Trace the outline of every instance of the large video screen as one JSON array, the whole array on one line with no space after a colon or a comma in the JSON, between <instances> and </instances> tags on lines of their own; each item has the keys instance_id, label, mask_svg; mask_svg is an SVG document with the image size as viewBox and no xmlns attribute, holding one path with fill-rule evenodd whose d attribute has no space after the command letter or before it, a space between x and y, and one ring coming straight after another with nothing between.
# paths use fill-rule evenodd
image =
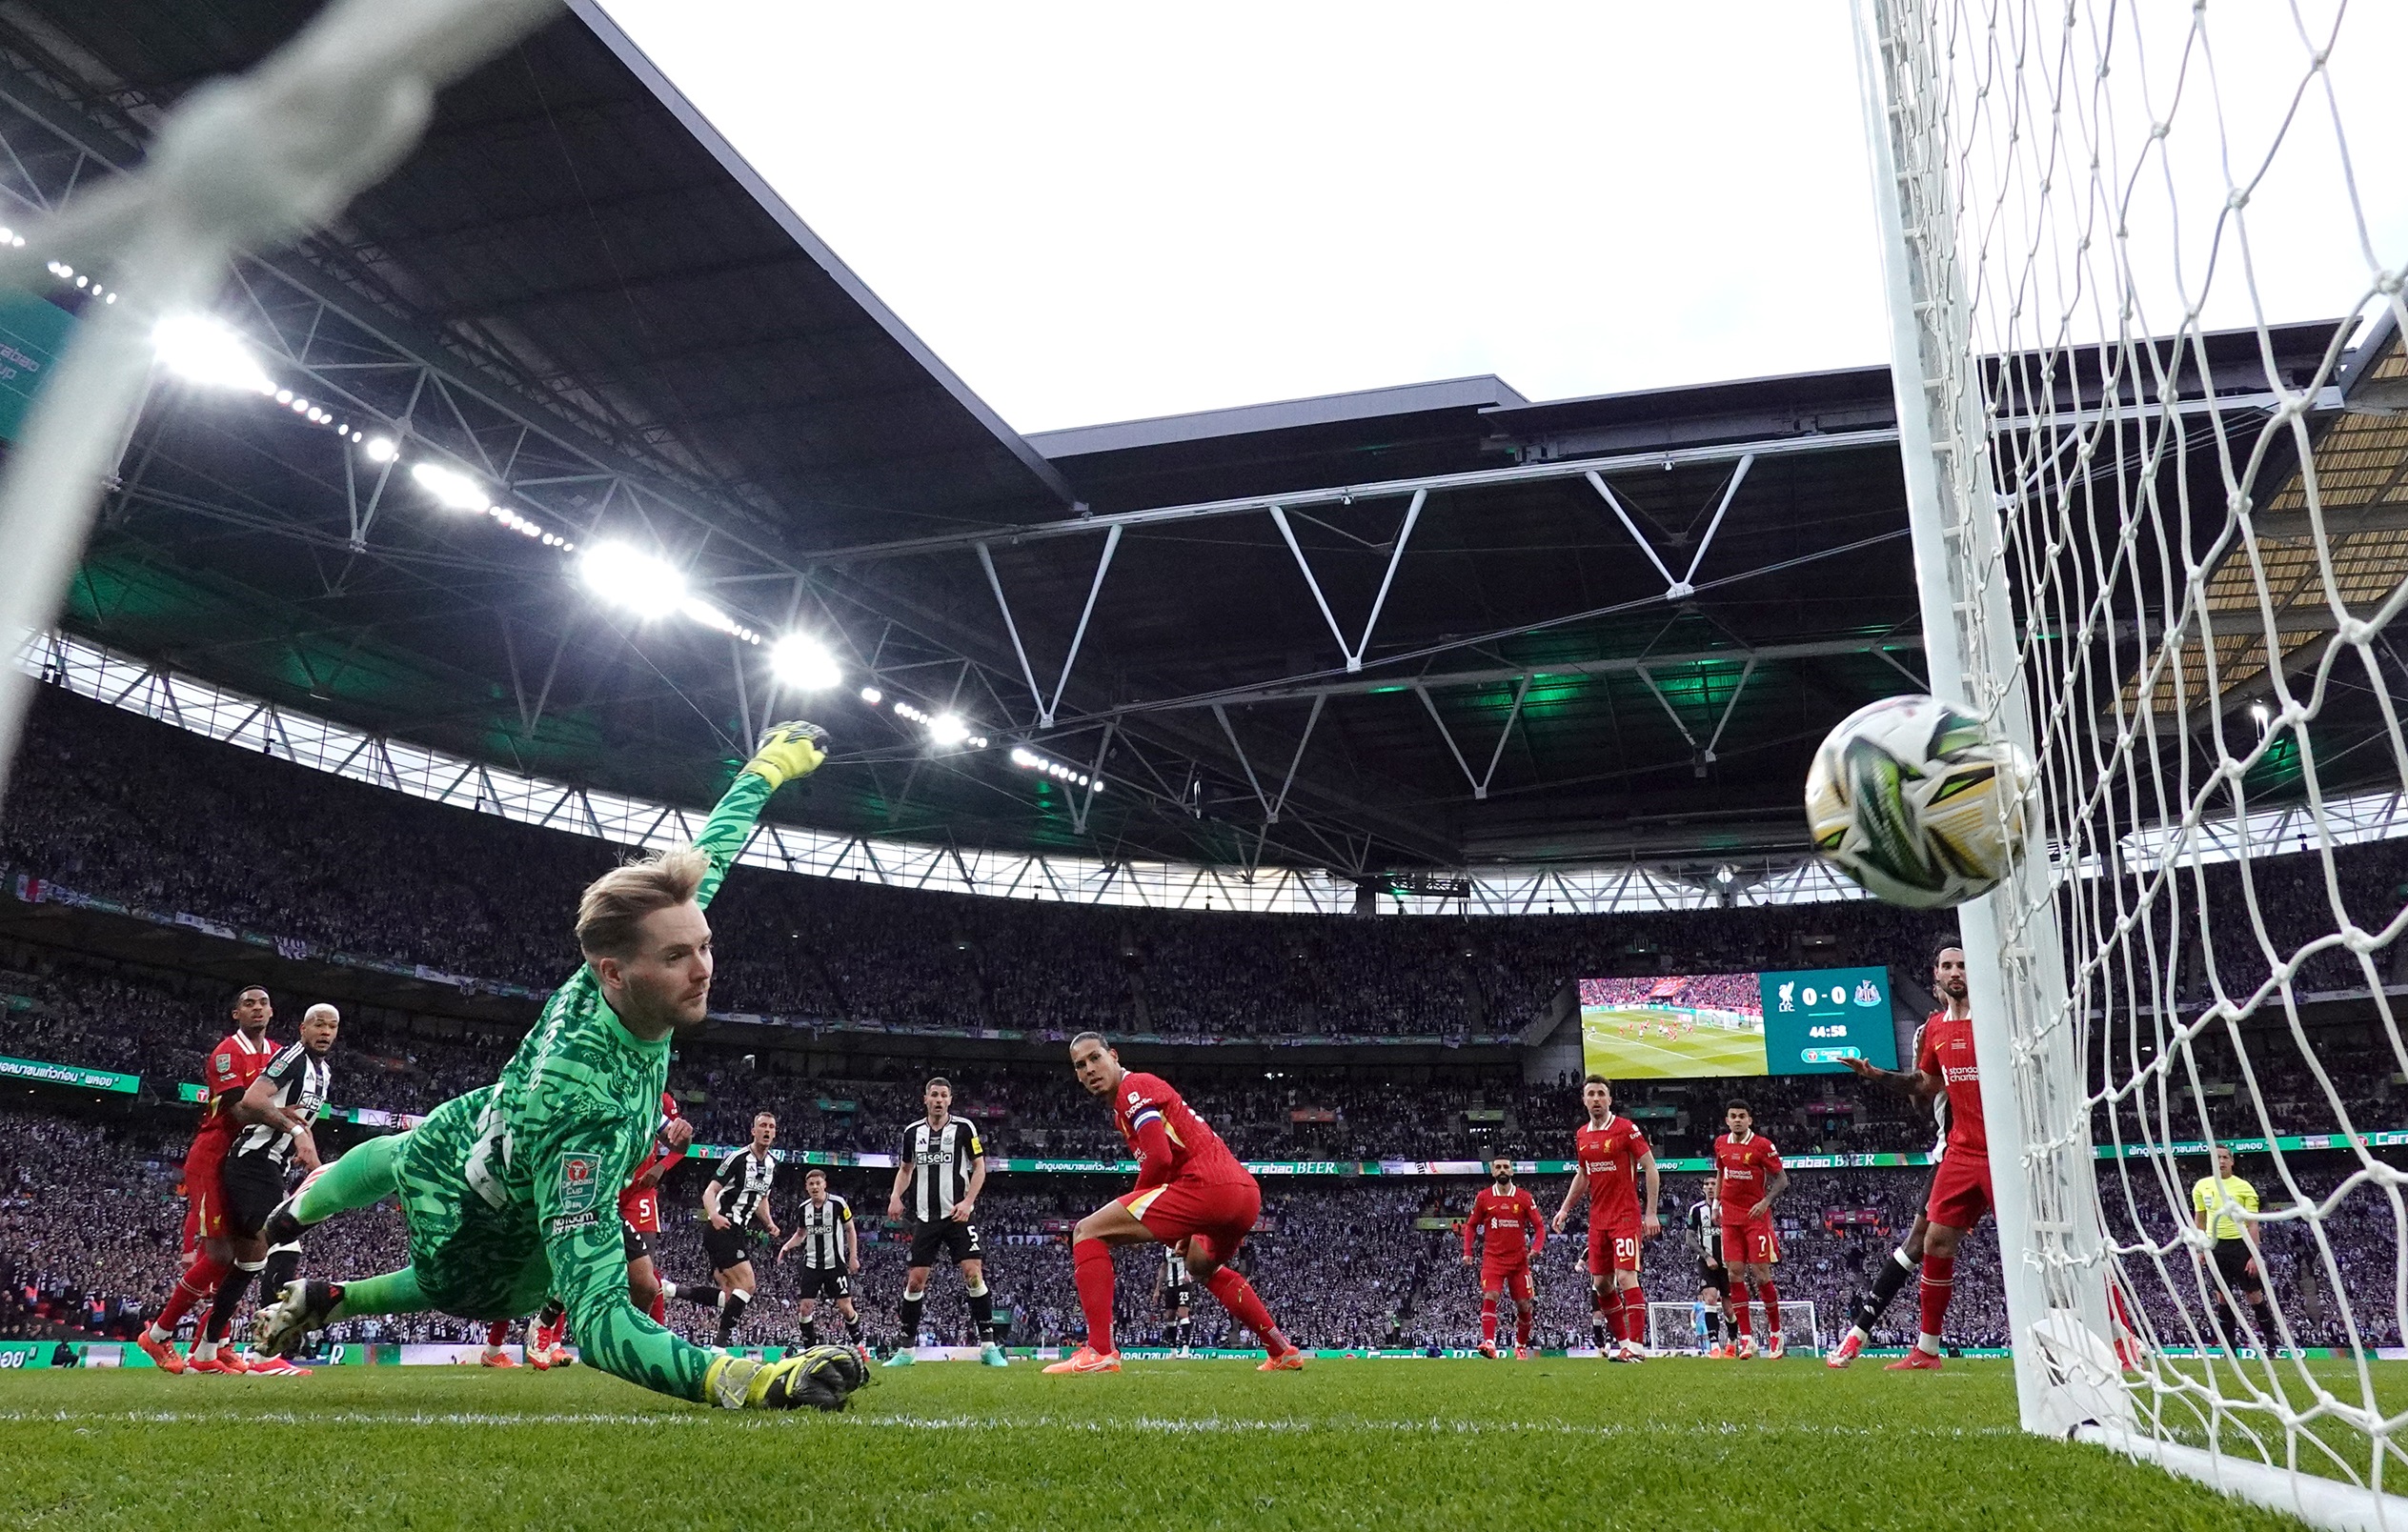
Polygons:
<instances>
[{"instance_id":1,"label":"large video screen","mask_svg":"<svg viewBox=\"0 0 2408 1532\"><path fill-rule=\"evenodd\" d=\"M1897 1068L1888 973L1881 966L1784 972L1586 978L1578 983L1585 1069L1615 1079L1843 1073L1848 1058L1863 1058L1883 1068Z\"/></svg>"}]
</instances>

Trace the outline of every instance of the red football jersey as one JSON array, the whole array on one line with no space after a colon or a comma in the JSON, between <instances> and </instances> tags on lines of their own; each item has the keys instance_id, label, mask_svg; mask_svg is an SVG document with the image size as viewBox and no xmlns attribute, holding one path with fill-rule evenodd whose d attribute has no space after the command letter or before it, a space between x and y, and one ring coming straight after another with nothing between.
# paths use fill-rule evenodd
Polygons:
<instances>
[{"instance_id":1,"label":"red football jersey","mask_svg":"<svg viewBox=\"0 0 2408 1532\"><path fill-rule=\"evenodd\" d=\"M1517 1185L1508 1193L1500 1195L1492 1183L1480 1189L1464 1228L1466 1256L1473 1255L1475 1241L1484 1229L1487 1236L1486 1260L1492 1264L1507 1265L1525 1260L1544 1245L1544 1223L1531 1193Z\"/></svg>"},{"instance_id":2,"label":"red football jersey","mask_svg":"<svg viewBox=\"0 0 2408 1532\"><path fill-rule=\"evenodd\" d=\"M1944 1013L1935 1013L1925 1022L1917 1053L1916 1070L1940 1077L1945 1085L1948 1106L1948 1150L1987 1156L1986 1127L1980 1087L1980 1076L1970 1019L1949 1019Z\"/></svg>"},{"instance_id":3,"label":"red football jersey","mask_svg":"<svg viewBox=\"0 0 2408 1532\"><path fill-rule=\"evenodd\" d=\"M651 1154L634 1171L618 1200L622 1220L637 1233L658 1234L661 1232L658 1184L638 1184L639 1178L658 1164L664 1175L686 1158L684 1148L671 1149L659 1139L668 1123L680 1116L675 1098L664 1090L661 1096L661 1115Z\"/></svg>"},{"instance_id":4,"label":"red football jersey","mask_svg":"<svg viewBox=\"0 0 2408 1532\"><path fill-rule=\"evenodd\" d=\"M1637 1225L1642 1216L1635 1179L1639 1160L1651 1152L1644 1134L1628 1119L1616 1114L1601 1128L1586 1121L1575 1131L1574 1160L1587 1178L1591 1224L1617 1228Z\"/></svg>"},{"instance_id":5,"label":"red football jersey","mask_svg":"<svg viewBox=\"0 0 2408 1532\"><path fill-rule=\"evenodd\" d=\"M220 1097L226 1092L242 1093L260 1075L278 1051L276 1045L262 1037L255 1048L240 1031L223 1039L206 1057L204 1066L202 1121L196 1137L232 1138L236 1126L230 1114L221 1107Z\"/></svg>"},{"instance_id":6,"label":"red football jersey","mask_svg":"<svg viewBox=\"0 0 2408 1532\"><path fill-rule=\"evenodd\" d=\"M1743 1142L1728 1132L1713 1140L1713 1156L1718 1175L1717 1198L1725 1226L1743 1226L1750 1223L1750 1210L1766 1198L1768 1186L1783 1168L1776 1146L1761 1133L1750 1133Z\"/></svg>"},{"instance_id":7,"label":"red football jersey","mask_svg":"<svg viewBox=\"0 0 2408 1532\"><path fill-rule=\"evenodd\" d=\"M1246 1179L1248 1174L1213 1130L1190 1109L1175 1090L1156 1076L1133 1072L1124 1075L1115 1098L1115 1122L1132 1152L1142 1158L1140 1132L1149 1121L1160 1120L1170 1140L1172 1160L1167 1179L1216 1181Z\"/></svg>"}]
</instances>

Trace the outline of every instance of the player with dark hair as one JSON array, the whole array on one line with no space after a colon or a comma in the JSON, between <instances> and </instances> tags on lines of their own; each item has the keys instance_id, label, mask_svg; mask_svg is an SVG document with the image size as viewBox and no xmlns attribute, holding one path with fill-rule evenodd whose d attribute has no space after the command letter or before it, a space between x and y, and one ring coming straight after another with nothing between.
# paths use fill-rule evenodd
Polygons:
<instances>
[{"instance_id":1,"label":"player with dark hair","mask_svg":"<svg viewBox=\"0 0 2408 1532\"><path fill-rule=\"evenodd\" d=\"M1779 1257L1778 1238L1770 1218L1773 1203L1788 1188L1789 1179L1773 1142L1753 1130L1751 1109L1746 1101L1733 1099L1725 1109L1726 1133L1714 1139L1712 1149L1717 1174L1716 1199L1721 1212L1723 1258L1732 1279L1733 1306L1730 1316L1740 1360L1757 1357L1752 1330L1751 1300L1759 1295L1767 1313L1767 1343L1762 1354L1765 1360L1780 1360L1785 1354L1778 1293L1772 1279Z\"/></svg>"},{"instance_id":2,"label":"player with dark hair","mask_svg":"<svg viewBox=\"0 0 2408 1532\"><path fill-rule=\"evenodd\" d=\"M816 1166L804 1172L806 1197L795 1218L795 1228L775 1258L782 1265L790 1252L801 1248L801 1272L797 1302L801 1340L806 1346L820 1344L816 1307L821 1299L832 1300L844 1326L849 1342L859 1351L864 1346L864 1327L852 1297L851 1280L860 1271L859 1234L848 1201L829 1192L827 1171Z\"/></svg>"},{"instance_id":3,"label":"player with dark hair","mask_svg":"<svg viewBox=\"0 0 2408 1532\"><path fill-rule=\"evenodd\" d=\"M239 1238L228 1223L219 1172L240 1123L234 1109L277 1051L265 1035L274 1014L271 998L264 986L249 985L236 991L229 1007L235 1029L205 1056L202 1118L184 1162L183 1184L187 1209L182 1241L192 1257L159 1312L135 1337L139 1347L158 1368L172 1374L184 1372L187 1363L172 1347L173 1330L192 1305L212 1297L240 1261L266 1261L266 1244ZM195 1361L212 1360L217 1347L197 1336L193 1350Z\"/></svg>"},{"instance_id":4,"label":"player with dark hair","mask_svg":"<svg viewBox=\"0 0 2408 1532\"><path fill-rule=\"evenodd\" d=\"M904 1291L897 1310L904 1338L886 1365L910 1365L914 1356L927 1284L935 1259L941 1251L959 1265L985 1366L1008 1365L993 1318L993 1296L983 1280L983 1254L973 1214L988 1175L981 1141L973 1122L951 1114L952 1089L949 1079L935 1076L923 1087L924 1116L904 1130L888 1209L889 1219L911 1219L913 1227Z\"/></svg>"},{"instance_id":5,"label":"player with dark hair","mask_svg":"<svg viewBox=\"0 0 2408 1532\"><path fill-rule=\"evenodd\" d=\"M1481 1294L1482 1356L1496 1359L1500 1298L1508 1294L1515 1306L1515 1352L1518 1360L1530 1360L1535 1303L1530 1266L1546 1241L1546 1225L1530 1192L1514 1184L1515 1163L1510 1155L1490 1157L1491 1183L1477 1193L1469 1216L1463 1224L1464 1264L1475 1265L1475 1249L1485 1232L1486 1241L1477 1260Z\"/></svg>"},{"instance_id":6,"label":"player with dark hair","mask_svg":"<svg viewBox=\"0 0 2408 1532\"><path fill-rule=\"evenodd\" d=\"M576 932L585 961L555 993L496 1083L443 1104L407 1133L368 1140L311 1177L269 1221L273 1234L398 1195L408 1225L411 1263L401 1270L353 1282L294 1281L259 1319L261 1343L284 1352L309 1331L347 1318L436 1310L483 1320L532 1313L554 1289L566 1300L585 1360L610 1373L673 1397L727 1407L787 1408L818 1402L811 1352L772 1362L698 1348L665 1331L632 1305L615 1198L653 1140L673 1039L705 1021L715 958L706 909L774 791L815 771L824 759L824 732L809 724L780 724L768 731L691 846L611 870L588 886L580 900ZM840 1370L859 1379L859 1361L843 1354Z\"/></svg>"},{"instance_id":7,"label":"player with dark hair","mask_svg":"<svg viewBox=\"0 0 2408 1532\"><path fill-rule=\"evenodd\" d=\"M1585 1196L1588 1203L1588 1270L1591 1283L1594 1331L1599 1354L1616 1361L1637 1361L1646 1358L1647 1307L1640 1280L1640 1244L1659 1234L1660 1170L1647 1139L1629 1119L1614 1113L1610 1083L1593 1073L1584 1079L1581 1098L1588 1117L1574 1135L1574 1174L1552 1225L1559 1234L1567 1228L1570 1211ZM1646 1189L1644 1201L1637 1191L1636 1178L1643 1170Z\"/></svg>"},{"instance_id":8,"label":"player with dark hair","mask_svg":"<svg viewBox=\"0 0 2408 1532\"><path fill-rule=\"evenodd\" d=\"M750 1145L723 1159L703 1190L701 1203L706 1220L701 1243L713 1268L715 1288L693 1282L663 1282L663 1296L715 1309L718 1317L716 1345L727 1346L759 1287L751 1261L751 1227L757 1223L774 1240L780 1235L769 1200L779 1160L772 1149L779 1130L776 1116L763 1110L753 1118Z\"/></svg>"},{"instance_id":9,"label":"player with dark hair","mask_svg":"<svg viewBox=\"0 0 2408 1532\"><path fill-rule=\"evenodd\" d=\"M1918 1037L1912 1071L1884 1071L1860 1058L1844 1060L1856 1075L1921 1098L1945 1093L1947 1107L1946 1153L1933 1176L1926 1200L1920 1295L1920 1323L1916 1344L1884 1370L1940 1370L1943 1319L1953 1295L1955 1258L1962 1237L1990 1210L1992 1199L1985 1120L1980 1097L1980 1077L1973 1032L1963 949L1949 945L1935 958L1934 981L1943 1008L1928 1017Z\"/></svg>"},{"instance_id":10,"label":"player with dark hair","mask_svg":"<svg viewBox=\"0 0 2408 1532\"><path fill-rule=\"evenodd\" d=\"M1251 1284L1229 1263L1260 1216L1260 1186L1216 1134L1164 1080L1124 1069L1102 1034L1087 1031L1071 1039L1070 1056L1075 1076L1091 1095L1111 1101L1116 1125L1140 1163L1136 1188L1085 1217L1074 1230L1072 1247L1077 1291L1087 1326L1087 1340L1071 1357L1043 1369L1051 1375L1120 1372L1121 1362L1113 1338L1115 1280L1112 1246L1141 1242L1185 1243L1187 1270L1236 1318L1265 1342L1269 1355L1261 1371L1302 1370L1305 1357L1277 1327Z\"/></svg>"},{"instance_id":11,"label":"player with dark hair","mask_svg":"<svg viewBox=\"0 0 2408 1532\"><path fill-rule=\"evenodd\" d=\"M2259 1210L2259 1196L2252 1183L2236 1174L2234 1149L2218 1143L2211 1157L2213 1173L2195 1183L2193 1193L2196 1225L2214 1240L2209 1255L2216 1273L2212 1315L2228 1350L2236 1351L2251 1340L2236 1309L2235 1297L2248 1307L2255 1321L2256 1345L2262 1355L2273 1356L2281 1340L2266 1290L2263 1259L2253 1220Z\"/></svg>"},{"instance_id":12,"label":"player with dark hair","mask_svg":"<svg viewBox=\"0 0 2408 1532\"><path fill-rule=\"evenodd\" d=\"M1907 1238L1885 1259L1872 1285L1852 1313L1850 1329L1825 1362L1836 1370L1851 1365L1871 1339L1871 1333L1908 1280L1916 1275L1924 1259L1929 1227L1928 1206L1932 1182L1936 1182L1947 1151L1948 1130L1947 1096L1937 1083L1918 1075L1879 1069L1867 1060L1848 1059L1842 1061L1861 1078L1893 1091L1917 1103L1930 1102L1939 1133L1931 1154L1932 1174ZM1951 981L1963 991L1963 958L1961 949L1950 944L1934 954L1933 997L1947 1005ZM1912 1054L1920 1056L1926 1022L1915 1031Z\"/></svg>"}]
</instances>

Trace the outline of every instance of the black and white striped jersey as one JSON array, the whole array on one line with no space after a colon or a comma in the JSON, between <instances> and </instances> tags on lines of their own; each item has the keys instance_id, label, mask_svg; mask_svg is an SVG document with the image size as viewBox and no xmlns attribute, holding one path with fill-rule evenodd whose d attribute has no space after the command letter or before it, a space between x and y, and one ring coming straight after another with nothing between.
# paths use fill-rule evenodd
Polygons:
<instances>
[{"instance_id":1,"label":"black and white striped jersey","mask_svg":"<svg viewBox=\"0 0 2408 1532\"><path fill-rule=\"evenodd\" d=\"M793 1231L801 1241L795 1247L804 1268L843 1272L847 1265L847 1234L854 1217L845 1199L830 1193L821 1203L804 1199L794 1218Z\"/></svg>"},{"instance_id":2,"label":"black and white striped jersey","mask_svg":"<svg viewBox=\"0 0 2408 1532\"><path fill-rule=\"evenodd\" d=\"M1162 1254L1164 1263L1160 1280L1163 1293L1167 1298L1178 1295L1184 1302L1184 1296L1194 1281L1184 1259L1176 1247L1164 1245Z\"/></svg>"},{"instance_id":3,"label":"black and white striped jersey","mask_svg":"<svg viewBox=\"0 0 2408 1532\"><path fill-rule=\"evenodd\" d=\"M744 1228L771 1191L779 1158L774 1150L758 1157L747 1147L722 1160L711 1178L719 1185L718 1213L737 1228Z\"/></svg>"},{"instance_id":4,"label":"black and white striped jersey","mask_svg":"<svg viewBox=\"0 0 2408 1532\"><path fill-rule=\"evenodd\" d=\"M282 1049L258 1077L274 1085L271 1105L297 1110L305 1119L313 1120L331 1092L331 1070L323 1055L311 1052L302 1042L294 1041ZM236 1156L262 1156L280 1171L289 1166L293 1151L293 1132L259 1122L240 1127L232 1153Z\"/></svg>"},{"instance_id":5,"label":"black and white striped jersey","mask_svg":"<svg viewBox=\"0 0 2408 1532\"><path fill-rule=\"evenodd\" d=\"M1720 1231L1721 1225L1721 1205L1716 1198L1710 1196L1691 1205L1686 1217L1688 1234L1693 1249L1702 1262L1713 1265L1722 1264Z\"/></svg>"},{"instance_id":6,"label":"black and white striped jersey","mask_svg":"<svg viewBox=\"0 0 2408 1532\"><path fill-rule=\"evenodd\" d=\"M905 1205L914 1219L922 1223L950 1220L958 1204L967 1198L971 1175L984 1152L975 1126L967 1119L950 1116L941 1127L931 1126L923 1118L910 1124L902 1136L900 1161L912 1167L912 1178Z\"/></svg>"}]
</instances>

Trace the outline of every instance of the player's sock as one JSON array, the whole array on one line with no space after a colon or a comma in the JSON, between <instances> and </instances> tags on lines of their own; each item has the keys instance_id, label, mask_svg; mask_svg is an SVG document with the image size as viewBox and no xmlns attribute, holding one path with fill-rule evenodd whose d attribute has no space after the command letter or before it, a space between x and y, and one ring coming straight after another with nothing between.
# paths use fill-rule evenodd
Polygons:
<instances>
[{"instance_id":1,"label":"player's sock","mask_svg":"<svg viewBox=\"0 0 2408 1532\"><path fill-rule=\"evenodd\" d=\"M1919 1348L1933 1356L1940 1354L1944 1319L1953 1295L1954 1258L1927 1253L1923 1261L1920 1295L1920 1331L1917 1342Z\"/></svg>"},{"instance_id":2,"label":"player's sock","mask_svg":"<svg viewBox=\"0 0 2408 1532\"><path fill-rule=\"evenodd\" d=\"M273 1302L297 1275L300 1262L300 1247L296 1244L285 1244L271 1247L260 1280L261 1303Z\"/></svg>"},{"instance_id":3,"label":"player's sock","mask_svg":"<svg viewBox=\"0 0 2408 1532\"><path fill-rule=\"evenodd\" d=\"M1185 1351L1192 1348L1192 1337L1193 1323L1192 1317L1176 1320L1177 1342L1179 1350Z\"/></svg>"},{"instance_id":4,"label":"player's sock","mask_svg":"<svg viewBox=\"0 0 2408 1532\"><path fill-rule=\"evenodd\" d=\"M1492 1294L1484 1294L1481 1304L1480 1313L1482 1340L1484 1345L1493 1345L1496 1340L1499 1305L1497 1297Z\"/></svg>"},{"instance_id":5,"label":"player's sock","mask_svg":"<svg viewBox=\"0 0 2408 1532\"><path fill-rule=\"evenodd\" d=\"M1783 1334L1778 1293L1776 1285L1769 1280L1756 1284L1757 1296L1764 1309L1768 1340L1775 1340Z\"/></svg>"},{"instance_id":6,"label":"player's sock","mask_svg":"<svg viewBox=\"0 0 2408 1532\"><path fill-rule=\"evenodd\" d=\"M1635 1285L1622 1289L1623 1307L1622 1312L1623 1326L1622 1339L1634 1343L1644 1343L1647 1339L1647 1306L1642 1288Z\"/></svg>"},{"instance_id":7,"label":"player's sock","mask_svg":"<svg viewBox=\"0 0 2408 1532\"><path fill-rule=\"evenodd\" d=\"M2269 1300L2261 1296L2249 1303L2257 1329L2258 1346L2262 1353L2270 1355L2279 1347L2280 1340Z\"/></svg>"},{"instance_id":8,"label":"player's sock","mask_svg":"<svg viewBox=\"0 0 2408 1532\"><path fill-rule=\"evenodd\" d=\"M898 1318L902 1333L901 1344L905 1349L917 1346L924 1300L924 1291L917 1294L907 1291L898 1302Z\"/></svg>"},{"instance_id":9,"label":"player's sock","mask_svg":"<svg viewBox=\"0 0 2408 1532\"><path fill-rule=\"evenodd\" d=\"M851 1316L840 1316L849 1341L857 1346L864 1342L865 1335L865 1322L857 1312Z\"/></svg>"},{"instance_id":10,"label":"player's sock","mask_svg":"<svg viewBox=\"0 0 2408 1532\"><path fill-rule=\"evenodd\" d=\"M656 1291L648 1307L649 1315L656 1324L666 1326L666 1297L662 1292Z\"/></svg>"},{"instance_id":11,"label":"player's sock","mask_svg":"<svg viewBox=\"0 0 2408 1532\"><path fill-rule=\"evenodd\" d=\"M536 1316L536 1321L537 1325L546 1329L552 1329L562 1323L566 1314L566 1307L563 1300L556 1296L547 1299Z\"/></svg>"},{"instance_id":12,"label":"player's sock","mask_svg":"<svg viewBox=\"0 0 2408 1532\"><path fill-rule=\"evenodd\" d=\"M507 1340L511 1327L511 1320L495 1320L488 1323L486 1335L486 1345L489 1350L500 1350Z\"/></svg>"},{"instance_id":13,"label":"player's sock","mask_svg":"<svg viewBox=\"0 0 2408 1532\"><path fill-rule=\"evenodd\" d=\"M1750 1340L1752 1335L1752 1290L1749 1284L1734 1280L1731 1284L1731 1305L1730 1311L1734 1344Z\"/></svg>"},{"instance_id":14,"label":"player's sock","mask_svg":"<svg viewBox=\"0 0 2408 1532\"><path fill-rule=\"evenodd\" d=\"M1087 1329L1087 1348L1101 1356L1116 1353L1113 1332L1115 1276L1111 1248L1100 1240L1075 1240L1073 1248L1075 1283Z\"/></svg>"},{"instance_id":15,"label":"player's sock","mask_svg":"<svg viewBox=\"0 0 2408 1532\"><path fill-rule=\"evenodd\" d=\"M717 1286L692 1282L682 1284L663 1281L663 1293L669 1298L682 1300L702 1307L718 1310L722 1307L721 1301L722 1292Z\"/></svg>"},{"instance_id":16,"label":"player's sock","mask_svg":"<svg viewBox=\"0 0 2408 1532\"><path fill-rule=\"evenodd\" d=\"M1250 1283L1232 1267L1224 1265L1216 1270L1207 1285L1217 1300L1236 1318L1262 1340L1272 1356L1278 1357L1294 1348L1277 1327Z\"/></svg>"},{"instance_id":17,"label":"player's sock","mask_svg":"<svg viewBox=\"0 0 2408 1532\"><path fill-rule=\"evenodd\" d=\"M154 1339L163 1340L171 1339L177 1324L188 1311L203 1299L212 1296L228 1272L230 1266L204 1254L198 1256L178 1280L151 1326Z\"/></svg>"},{"instance_id":18,"label":"player's sock","mask_svg":"<svg viewBox=\"0 0 2408 1532\"><path fill-rule=\"evenodd\" d=\"M816 1316L799 1320L799 1338L802 1344L807 1347L815 1347L822 1343L822 1338Z\"/></svg>"},{"instance_id":19,"label":"player's sock","mask_svg":"<svg viewBox=\"0 0 2408 1532\"><path fill-rule=\"evenodd\" d=\"M974 1289L964 1288L977 1337L982 1343L996 1340L993 1314L993 1294L981 1280Z\"/></svg>"},{"instance_id":20,"label":"player's sock","mask_svg":"<svg viewBox=\"0 0 2408 1532\"><path fill-rule=\"evenodd\" d=\"M1871 1332L1910 1279L1917 1274L1917 1264L1909 1258L1904 1246L1894 1249L1882 1264L1872 1289L1859 1302L1852 1316L1852 1326L1869 1340Z\"/></svg>"},{"instance_id":21,"label":"player's sock","mask_svg":"<svg viewBox=\"0 0 2408 1532\"><path fill-rule=\"evenodd\" d=\"M395 1194L397 1188L395 1159L408 1135L390 1135L368 1139L312 1175L304 1182L293 1202L293 1215L305 1226L340 1213L365 1207Z\"/></svg>"},{"instance_id":22,"label":"player's sock","mask_svg":"<svg viewBox=\"0 0 2408 1532\"><path fill-rule=\"evenodd\" d=\"M1613 1300L1609 1293L1591 1287L1592 1317L1591 1327L1593 1344L1598 1351L1603 1352L1611 1349L1609 1342L1614 1339L1612 1309L1609 1306Z\"/></svg>"},{"instance_id":23,"label":"player's sock","mask_svg":"<svg viewBox=\"0 0 2408 1532\"><path fill-rule=\"evenodd\" d=\"M1515 1340L1517 1347L1526 1349L1530 1346L1533 1333L1535 1304L1529 1307L1517 1309L1515 1327Z\"/></svg>"},{"instance_id":24,"label":"player's sock","mask_svg":"<svg viewBox=\"0 0 2408 1532\"><path fill-rule=\"evenodd\" d=\"M405 1267L395 1271L342 1284L342 1299L326 1317L329 1322L348 1318L424 1312L434 1306L425 1295L413 1267ZM359 1151L354 1150L344 1155L344 1160Z\"/></svg>"},{"instance_id":25,"label":"player's sock","mask_svg":"<svg viewBox=\"0 0 2408 1532\"><path fill-rule=\"evenodd\" d=\"M724 1347L730 1343L751 1300L751 1295L738 1289L730 1289L723 1294L719 1313L717 1345Z\"/></svg>"},{"instance_id":26,"label":"player's sock","mask_svg":"<svg viewBox=\"0 0 2408 1532\"><path fill-rule=\"evenodd\" d=\"M257 1262L235 1262L233 1268L218 1285L203 1323L203 1337L210 1342L222 1342L230 1333L234 1317L254 1280L264 1268L264 1260Z\"/></svg>"}]
</instances>

